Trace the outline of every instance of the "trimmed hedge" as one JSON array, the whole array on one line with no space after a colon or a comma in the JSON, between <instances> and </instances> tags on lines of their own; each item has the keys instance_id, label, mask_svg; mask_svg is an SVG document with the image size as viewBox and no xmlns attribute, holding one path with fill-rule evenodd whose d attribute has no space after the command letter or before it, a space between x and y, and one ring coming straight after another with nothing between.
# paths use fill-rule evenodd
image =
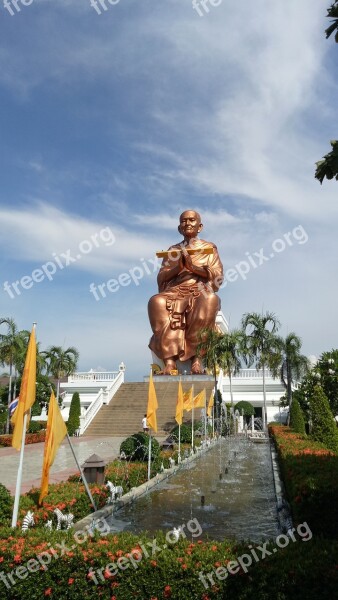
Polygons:
<instances>
[{"instance_id":1,"label":"trimmed hedge","mask_svg":"<svg viewBox=\"0 0 338 600\"><path fill-rule=\"evenodd\" d=\"M291 431L289 427L278 425L269 426L269 430L276 443L281 471L287 494L291 507L294 520L297 523L307 521L313 533L322 536L335 539L338 537L338 456L329 451L324 445Z\"/></svg>"},{"instance_id":2,"label":"trimmed hedge","mask_svg":"<svg viewBox=\"0 0 338 600\"><path fill-rule=\"evenodd\" d=\"M25 445L26 444L40 443L45 441L46 433L45 429L36 433L26 433L25 441ZM10 447L12 444L12 436L11 434L9 435L0 435L0 446L6 447Z\"/></svg>"},{"instance_id":3,"label":"trimmed hedge","mask_svg":"<svg viewBox=\"0 0 338 600\"><path fill-rule=\"evenodd\" d=\"M292 401L290 411L290 425L292 429L296 432L304 435L306 434L304 417L299 403L295 397Z\"/></svg>"}]
</instances>

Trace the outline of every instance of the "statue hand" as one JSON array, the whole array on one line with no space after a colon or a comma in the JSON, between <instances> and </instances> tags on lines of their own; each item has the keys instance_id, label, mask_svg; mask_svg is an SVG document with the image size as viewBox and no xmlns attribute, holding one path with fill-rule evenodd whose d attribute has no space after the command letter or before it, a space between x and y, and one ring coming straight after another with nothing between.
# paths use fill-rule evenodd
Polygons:
<instances>
[{"instance_id":1,"label":"statue hand","mask_svg":"<svg viewBox=\"0 0 338 600\"><path fill-rule=\"evenodd\" d=\"M182 251L182 261L184 268L192 272L194 271L194 266L191 257L188 253L186 249L183 246Z\"/></svg>"}]
</instances>

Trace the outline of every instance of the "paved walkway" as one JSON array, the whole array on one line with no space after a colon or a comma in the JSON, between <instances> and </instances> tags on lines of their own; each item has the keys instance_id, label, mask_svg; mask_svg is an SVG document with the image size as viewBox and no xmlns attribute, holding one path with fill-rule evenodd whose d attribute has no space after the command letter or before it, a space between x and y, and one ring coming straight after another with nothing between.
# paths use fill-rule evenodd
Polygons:
<instances>
[{"instance_id":1,"label":"paved walkway","mask_svg":"<svg viewBox=\"0 0 338 600\"><path fill-rule=\"evenodd\" d=\"M107 462L112 460L118 456L120 445L125 437L88 437L71 438L75 453L81 466L94 452ZM21 493L25 493L33 487L40 487L43 461L44 443L25 445L22 484ZM50 483L55 483L66 480L72 474L78 471L76 464L67 440L64 440L59 449L53 465L50 471ZM0 448L0 482L5 485L14 496L19 460L19 452L11 447Z\"/></svg>"}]
</instances>

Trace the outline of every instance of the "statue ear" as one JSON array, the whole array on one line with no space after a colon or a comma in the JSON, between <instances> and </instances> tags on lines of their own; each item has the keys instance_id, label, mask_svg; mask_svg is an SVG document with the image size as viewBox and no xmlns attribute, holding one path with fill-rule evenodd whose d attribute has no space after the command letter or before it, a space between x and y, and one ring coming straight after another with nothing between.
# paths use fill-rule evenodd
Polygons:
<instances>
[{"instance_id":1,"label":"statue ear","mask_svg":"<svg viewBox=\"0 0 338 600\"><path fill-rule=\"evenodd\" d=\"M183 235L181 230L181 226L179 224L178 228L178 232L182 235Z\"/></svg>"},{"instance_id":2,"label":"statue ear","mask_svg":"<svg viewBox=\"0 0 338 600\"><path fill-rule=\"evenodd\" d=\"M198 233L200 233L201 232L203 228L203 224L201 222L198 228Z\"/></svg>"}]
</instances>

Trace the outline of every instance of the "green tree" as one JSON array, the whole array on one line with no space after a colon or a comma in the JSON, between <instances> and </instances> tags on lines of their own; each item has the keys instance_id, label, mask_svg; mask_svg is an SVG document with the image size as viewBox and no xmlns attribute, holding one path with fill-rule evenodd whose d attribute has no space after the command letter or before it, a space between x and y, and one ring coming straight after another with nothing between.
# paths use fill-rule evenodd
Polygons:
<instances>
[{"instance_id":1,"label":"green tree","mask_svg":"<svg viewBox=\"0 0 338 600\"><path fill-rule=\"evenodd\" d=\"M196 349L196 354L203 359L204 364L206 368L212 371L214 379L215 398L218 399L217 390L217 369L220 365L220 341L223 335L214 329L210 328L203 328L199 333L199 343ZM216 400L214 403L214 417L219 425L219 404Z\"/></svg>"},{"instance_id":2,"label":"green tree","mask_svg":"<svg viewBox=\"0 0 338 600\"><path fill-rule=\"evenodd\" d=\"M280 326L280 322L274 313L268 311L264 314L254 313L247 313L243 315L242 322L242 330L245 336L245 340L244 359L249 367L256 360L256 370L262 369L263 387L263 430L266 429L267 420L266 399L266 386L265 382L266 368L269 368L274 374L277 370L277 367L280 362L280 353L278 349L276 334Z\"/></svg>"},{"instance_id":3,"label":"green tree","mask_svg":"<svg viewBox=\"0 0 338 600\"><path fill-rule=\"evenodd\" d=\"M23 350L23 335L18 331L17 326L13 318L9 317L0 319L0 326L5 325L7 329L6 333L0 333L0 364L9 366L9 375L8 398L8 411L6 427L6 432L9 433L9 406L12 399L12 386L13 372L16 368L18 357Z\"/></svg>"},{"instance_id":4,"label":"green tree","mask_svg":"<svg viewBox=\"0 0 338 600\"><path fill-rule=\"evenodd\" d=\"M325 155L322 160L321 160L316 163L317 167L315 173L315 177L322 183L325 177L329 180L334 178L338 181L338 140L331 140L332 151ZM329 27L325 31L327 39L335 32L335 40L338 44L338 0L336 0L327 11L327 18L333 19Z\"/></svg>"},{"instance_id":5,"label":"green tree","mask_svg":"<svg viewBox=\"0 0 338 600\"><path fill-rule=\"evenodd\" d=\"M310 405L312 424L311 437L315 440L321 442L329 449L338 454L338 431L329 406L328 400L320 384L317 384L314 388L313 393L310 399Z\"/></svg>"},{"instance_id":6,"label":"green tree","mask_svg":"<svg viewBox=\"0 0 338 600\"><path fill-rule=\"evenodd\" d=\"M57 400L59 399L60 379L61 377L68 376L76 370L79 358L79 353L75 347L70 347L65 350L59 346L52 346L43 353L45 358L47 367L47 373L48 375L52 374L57 380Z\"/></svg>"},{"instance_id":7,"label":"green tree","mask_svg":"<svg viewBox=\"0 0 338 600\"><path fill-rule=\"evenodd\" d=\"M78 392L74 392L71 402L70 407L68 420L67 424L67 428L69 435L74 435L75 431L80 427L80 418L81 412L80 397Z\"/></svg>"},{"instance_id":8,"label":"green tree","mask_svg":"<svg viewBox=\"0 0 338 600\"><path fill-rule=\"evenodd\" d=\"M219 340L217 350L218 358L218 362L222 369L225 371L229 378L231 406L233 406L232 376L237 374L241 367L241 361L240 359L243 354L244 340L242 330L233 330L222 335Z\"/></svg>"},{"instance_id":9,"label":"green tree","mask_svg":"<svg viewBox=\"0 0 338 600\"><path fill-rule=\"evenodd\" d=\"M300 352L302 343L300 339L293 331L284 338L277 338L279 348L282 360L280 374L282 382L286 390L286 396L289 407L288 425L290 421L290 411L292 403L292 399L293 387L295 383L299 383L309 369L308 358Z\"/></svg>"},{"instance_id":10,"label":"green tree","mask_svg":"<svg viewBox=\"0 0 338 600\"><path fill-rule=\"evenodd\" d=\"M338 349L332 349L331 351L327 351L322 354L314 367L304 378L299 388L293 392L293 397L297 397L303 411L306 415L308 413L309 403L309 399L312 394L316 384L320 383L329 403L333 416L338 416Z\"/></svg>"},{"instance_id":11,"label":"green tree","mask_svg":"<svg viewBox=\"0 0 338 600\"><path fill-rule=\"evenodd\" d=\"M294 398L291 405L289 413L290 415L290 425L293 430L298 433L305 435L306 431L305 430L305 423L303 414L299 403L296 398Z\"/></svg>"}]
</instances>

